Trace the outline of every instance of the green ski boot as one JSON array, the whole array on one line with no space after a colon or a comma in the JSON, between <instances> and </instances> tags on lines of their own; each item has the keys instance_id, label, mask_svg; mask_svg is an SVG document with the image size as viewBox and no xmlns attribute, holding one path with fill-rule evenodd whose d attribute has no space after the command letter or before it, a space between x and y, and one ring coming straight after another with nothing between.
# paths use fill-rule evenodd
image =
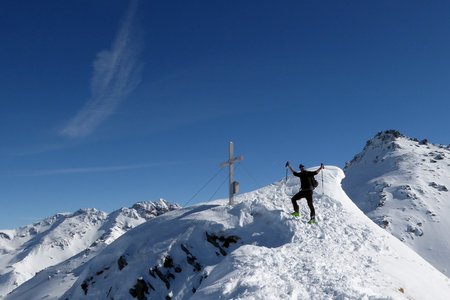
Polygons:
<instances>
[{"instance_id":1,"label":"green ski boot","mask_svg":"<svg viewBox=\"0 0 450 300\"><path fill-rule=\"evenodd\" d=\"M308 224L317 224L317 222L315 218L311 218L308 222Z\"/></svg>"}]
</instances>

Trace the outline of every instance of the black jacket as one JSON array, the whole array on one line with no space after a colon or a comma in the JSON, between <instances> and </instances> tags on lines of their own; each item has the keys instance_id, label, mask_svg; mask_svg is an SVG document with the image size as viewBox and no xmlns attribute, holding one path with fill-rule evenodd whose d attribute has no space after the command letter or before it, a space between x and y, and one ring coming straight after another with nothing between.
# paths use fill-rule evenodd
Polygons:
<instances>
[{"instance_id":1,"label":"black jacket","mask_svg":"<svg viewBox=\"0 0 450 300\"><path fill-rule=\"evenodd\" d=\"M306 191L310 190L312 191L313 190L313 186L311 180L311 178L318 174L318 171L305 171L303 172L293 172L293 175L300 178L301 186L301 190Z\"/></svg>"}]
</instances>

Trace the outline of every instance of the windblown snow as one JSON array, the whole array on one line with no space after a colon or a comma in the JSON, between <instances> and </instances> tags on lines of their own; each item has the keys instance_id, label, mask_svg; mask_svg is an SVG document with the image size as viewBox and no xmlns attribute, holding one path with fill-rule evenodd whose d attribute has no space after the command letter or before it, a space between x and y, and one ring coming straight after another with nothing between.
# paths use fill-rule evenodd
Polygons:
<instances>
[{"instance_id":1,"label":"windblown snow","mask_svg":"<svg viewBox=\"0 0 450 300\"><path fill-rule=\"evenodd\" d=\"M319 224L311 225L306 223L309 212L305 201L300 202L302 218L295 218L289 215L292 210L290 198L299 188L298 178L289 178L287 182L282 181L253 192L238 196L234 207L227 206L227 200L220 200L171 211L150 220L122 235L89 261L79 266L76 272L71 272L71 287L64 291L51 288L64 281L64 270L53 269L54 274L47 272L48 279L20 286L5 299L447 299L450 294L450 280L397 239L371 221L348 197L341 188L341 182L344 177L343 170L328 165L324 171L324 186L320 185L316 190L314 198Z\"/></svg>"}]
</instances>

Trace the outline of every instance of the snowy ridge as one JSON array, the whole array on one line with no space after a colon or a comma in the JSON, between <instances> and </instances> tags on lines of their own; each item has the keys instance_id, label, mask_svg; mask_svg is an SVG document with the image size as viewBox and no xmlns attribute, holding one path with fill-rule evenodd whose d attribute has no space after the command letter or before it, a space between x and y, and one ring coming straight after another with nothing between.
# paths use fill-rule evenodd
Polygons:
<instances>
[{"instance_id":1,"label":"snowy ridge","mask_svg":"<svg viewBox=\"0 0 450 300\"><path fill-rule=\"evenodd\" d=\"M98 255L81 267L79 277L60 299L331 299L446 299L450 292L450 280L398 240L376 225L362 213L343 191L340 184L344 176L343 171L335 167L326 167L324 174L325 194L321 196L322 186L318 187L315 197L319 225L308 225L305 218L294 218L289 215L292 209L289 197L298 190L298 178L289 178L287 184L279 182L256 191L238 196L234 207L226 206L226 199L169 212L153 219L129 231L108 246ZM27 299L27 292L41 295L40 299L56 299L60 297L44 284L39 284L27 291L15 291L6 299ZM309 215L305 202L301 202L302 216Z\"/></svg>"},{"instance_id":2,"label":"snowy ridge","mask_svg":"<svg viewBox=\"0 0 450 300\"><path fill-rule=\"evenodd\" d=\"M75 278L71 272L81 264L85 262L117 238L130 229L137 226L145 221L165 212L180 207L172 205L161 199L156 203L147 202L136 203L131 209L123 208L109 214L93 209L82 209L72 214L59 214L34 224L15 230L4 231L0 238L0 285L0 297L5 295L23 283L36 275L40 271L63 262L65 272ZM55 270L51 269L44 272L44 278L48 280L51 274L60 274L61 268Z\"/></svg>"},{"instance_id":3,"label":"snowy ridge","mask_svg":"<svg viewBox=\"0 0 450 300\"><path fill-rule=\"evenodd\" d=\"M446 146L429 144L427 140L421 141L404 136L398 132L392 130L378 133L373 139L369 140L361 153L357 155L345 168L346 177L343 183L343 187L353 201L373 220L417 252L443 273L450 277L450 239L448 233L450 226L450 191L450 149Z\"/></svg>"}]
</instances>

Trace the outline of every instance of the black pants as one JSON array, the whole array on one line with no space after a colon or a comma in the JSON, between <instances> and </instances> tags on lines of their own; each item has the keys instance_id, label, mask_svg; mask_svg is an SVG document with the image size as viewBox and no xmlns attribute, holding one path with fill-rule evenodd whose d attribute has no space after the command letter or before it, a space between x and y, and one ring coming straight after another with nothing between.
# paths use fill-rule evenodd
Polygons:
<instances>
[{"instance_id":1,"label":"black pants","mask_svg":"<svg viewBox=\"0 0 450 300\"><path fill-rule=\"evenodd\" d=\"M299 200L303 198L306 198L308 206L310 210L310 216L311 218L315 217L315 210L313 204L313 191L311 190L307 190L303 191L301 190L291 198L291 199L293 206L295 212L299 212L299 207L297 203L297 200Z\"/></svg>"}]
</instances>

